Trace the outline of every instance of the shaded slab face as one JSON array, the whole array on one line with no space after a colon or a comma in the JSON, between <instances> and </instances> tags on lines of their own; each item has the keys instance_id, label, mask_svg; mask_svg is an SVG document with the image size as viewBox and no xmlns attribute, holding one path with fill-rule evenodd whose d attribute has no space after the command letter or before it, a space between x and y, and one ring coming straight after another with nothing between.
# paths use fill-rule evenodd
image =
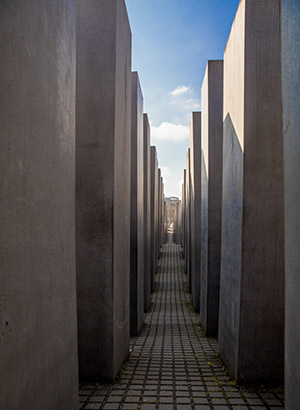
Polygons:
<instances>
[{"instance_id":1,"label":"shaded slab face","mask_svg":"<svg viewBox=\"0 0 300 410\"><path fill-rule=\"evenodd\" d=\"M151 224L150 222L151 228L151 291L153 291L154 285L154 278L157 266L158 255L157 250L158 245L157 244L158 208L158 164L156 148L155 146L150 146L150 155L151 165L150 163L151 171Z\"/></svg>"},{"instance_id":2,"label":"shaded slab face","mask_svg":"<svg viewBox=\"0 0 300 410\"><path fill-rule=\"evenodd\" d=\"M191 214L190 205L191 201L190 190L190 148L188 151L186 161L185 189L185 261L187 277L189 293L191 290Z\"/></svg>"},{"instance_id":3,"label":"shaded slab face","mask_svg":"<svg viewBox=\"0 0 300 410\"><path fill-rule=\"evenodd\" d=\"M231 373L241 382L281 382L283 378L283 332L284 310L283 207L283 154L281 104L280 35L280 2L266 0L261 2L241 1L226 48L224 60L224 105L223 210L219 340L220 353Z\"/></svg>"},{"instance_id":4,"label":"shaded slab face","mask_svg":"<svg viewBox=\"0 0 300 410\"><path fill-rule=\"evenodd\" d=\"M221 246L222 182L223 128L222 116L223 104L223 60L217 60L208 62L202 86L201 96L202 100L201 160L201 269L200 320L205 331L208 336L216 336L218 332L219 300L220 268Z\"/></svg>"},{"instance_id":5,"label":"shaded slab face","mask_svg":"<svg viewBox=\"0 0 300 410\"><path fill-rule=\"evenodd\" d=\"M74 201L75 188L75 9L73 1L53 1L50 8L48 1L22 2L12 0L1 2L0 44L1 48L0 69L0 122L1 126L0 151L1 182L0 187L0 223L1 229L0 264L1 268L0 301L0 375L0 408L10 410L23 408L53 410L59 408L76 408L78 404L77 359L77 340Z\"/></svg>"},{"instance_id":6,"label":"shaded slab face","mask_svg":"<svg viewBox=\"0 0 300 410\"><path fill-rule=\"evenodd\" d=\"M81 380L112 380L116 375L129 350L129 326L130 322L129 303L130 223L130 168L131 124L131 35L124 1L110 0L99 0L77 1L77 92L76 141L76 198L77 274L79 350L79 371Z\"/></svg>"},{"instance_id":7,"label":"shaded slab face","mask_svg":"<svg viewBox=\"0 0 300 410\"><path fill-rule=\"evenodd\" d=\"M196 312L199 312L200 306L200 271L201 267L200 263L201 257L201 112L193 112L190 127L190 167L191 181L190 185L191 206L190 204L191 214L191 289L193 304Z\"/></svg>"},{"instance_id":8,"label":"shaded slab face","mask_svg":"<svg viewBox=\"0 0 300 410\"><path fill-rule=\"evenodd\" d=\"M151 297L151 181L150 154L150 126L148 116L147 114L143 114L143 128L144 144L143 148L144 152L144 197L144 248L145 252L144 257L144 307L145 311L148 311L150 307Z\"/></svg>"},{"instance_id":9,"label":"shaded slab face","mask_svg":"<svg viewBox=\"0 0 300 410\"><path fill-rule=\"evenodd\" d=\"M143 98L137 72L132 72L132 88L131 101L132 105L131 118L131 199L130 240L130 334L137 335L143 322L144 312L144 190L144 145L143 124Z\"/></svg>"},{"instance_id":10,"label":"shaded slab face","mask_svg":"<svg viewBox=\"0 0 300 410\"><path fill-rule=\"evenodd\" d=\"M285 328L285 387L286 409L291 410L298 407L300 400L300 394L298 382L300 378L300 320L299 316L300 304L299 296L300 290L299 265L300 221L299 217L300 199L299 193L300 185L299 170L300 148L300 81L299 77L300 61L299 49L300 43L299 21L300 17L300 3L295 0L289 1L285 0L281 2L282 64L283 121L284 139L284 159L285 209L285 273L286 277L285 284L286 299Z\"/></svg>"}]
</instances>

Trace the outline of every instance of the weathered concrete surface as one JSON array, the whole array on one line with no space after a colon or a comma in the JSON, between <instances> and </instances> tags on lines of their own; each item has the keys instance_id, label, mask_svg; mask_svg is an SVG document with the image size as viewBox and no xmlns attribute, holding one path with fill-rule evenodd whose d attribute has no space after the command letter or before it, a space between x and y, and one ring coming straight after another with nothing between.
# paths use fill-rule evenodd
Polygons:
<instances>
[{"instance_id":1,"label":"weathered concrete surface","mask_svg":"<svg viewBox=\"0 0 300 410\"><path fill-rule=\"evenodd\" d=\"M131 126L131 34L124 0L78 0L77 5L77 65L76 186L77 276L79 348L79 368L81 380L89 380L114 379L129 350L129 328L130 322L129 299L130 229L130 162Z\"/></svg>"},{"instance_id":2,"label":"weathered concrete surface","mask_svg":"<svg viewBox=\"0 0 300 410\"><path fill-rule=\"evenodd\" d=\"M183 255L185 259L186 257L186 237L185 233L186 231L185 225L186 226L186 183L186 169L184 169L183 175L182 194L182 237Z\"/></svg>"},{"instance_id":3,"label":"weathered concrete surface","mask_svg":"<svg viewBox=\"0 0 300 410\"><path fill-rule=\"evenodd\" d=\"M161 170L162 169L158 168L158 180L157 184L158 188L158 200L157 204L158 208L158 212L157 231L157 255L158 259L160 257L161 239L161 230L162 210L161 202L162 194L162 185L161 174Z\"/></svg>"},{"instance_id":4,"label":"weathered concrete surface","mask_svg":"<svg viewBox=\"0 0 300 410\"><path fill-rule=\"evenodd\" d=\"M0 268L1 272L0 297L0 375L0 408L4 410L29 409L76 409L78 401L76 289L75 258L75 211L74 207L75 187L75 9L73 1L53 1L50 6L46 0L21 2L3 0L0 6L0 45L1 49L0 68L0 157L1 182L0 187Z\"/></svg>"},{"instance_id":5,"label":"weathered concrete surface","mask_svg":"<svg viewBox=\"0 0 300 410\"><path fill-rule=\"evenodd\" d=\"M154 280L157 264L158 256L157 249L158 211L158 164L156 148L155 146L150 146L150 157L151 162L150 166L151 170L151 254L152 252L151 259L151 291L153 291L154 285Z\"/></svg>"},{"instance_id":6,"label":"weathered concrete surface","mask_svg":"<svg viewBox=\"0 0 300 410\"><path fill-rule=\"evenodd\" d=\"M200 306L200 271L201 267L200 263L201 259L201 112L193 112L190 127L190 171L191 175L190 179L191 185L190 189L191 203L190 207L191 217L191 285L192 285L191 289L193 304L196 312L199 312Z\"/></svg>"},{"instance_id":7,"label":"weathered concrete surface","mask_svg":"<svg viewBox=\"0 0 300 410\"><path fill-rule=\"evenodd\" d=\"M174 220L173 237L173 241L177 244L181 244L181 232L182 226L181 228L182 210L182 203L179 199L176 203L175 207Z\"/></svg>"},{"instance_id":8,"label":"weathered concrete surface","mask_svg":"<svg viewBox=\"0 0 300 410\"><path fill-rule=\"evenodd\" d=\"M144 139L143 108L143 97L137 72L132 72L132 89L131 102L132 106L131 117L131 200L130 241L130 332L133 336L138 334L142 325L144 316L144 205L143 201L144 195Z\"/></svg>"},{"instance_id":9,"label":"weathered concrete surface","mask_svg":"<svg viewBox=\"0 0 300 410\"><path fill-rule=\"evenodd\" d=\"M148 115L144 113L143 120L144 144L143 148L144 152L144 250L145 248L144 257L144 307L145 311L148 311L150 307L151 295L151 181L150 154L150 127Z\"/></svg>"},{"instance_id":10,"label":"weathered concrete surface","mask_svg":"<svg viewBox=\"0 0 300 410\"><path fill-rule=\"evenodd\" d=\"M165 243L166 243L164 231L165 213L165 205L164 201L165 197L164 192L164 186L163 177L161 177L161 211L160 230L161 234L160 239L160 247Z\"/></svg>"},{"instance_id":11,"label":"weathered concrete surface","mask_svg":"<svg viewBox=\"0 0 300 410\"><path fill-rule=\"evenodd\" d=\"M191 258L191 225L190 202L190 197L191 199L190 192L190 147L187 152L186 163L185 188L185 261L187 277L188 289L191 293Z\"/></svg>"},{"instance_id":12,"label":"weathered concrete surface","mask_svg":"<svg viewBox=\"0 0 300 410\"><path fill-rule=\"evenodd\" d=\"M284 152L284 175L285 197L285 293L286 297L285 310L285 390L286 410L294 410L299 406L300 398L299 382L300 378L300 320L299 316L300 306L300 283L299 270L300 218L299 214L300 204L300 177L299 173L300 161L300 79L299 75L300 69L300 33L299 29L300 13L300 4L298 0L282 0L281 5L281 18L282 24L281 28L282 42L282 86L283 108Z\"/></svg>"},{"instance_id":13,"label":"weathered concrete surface","mask_svg":"<svg viewBox=\"0 0 300 410\"><path fill-rule=\"evenodd\" d=\"M242 0L240 4L226 48L224 62L224 106L223 199L222 252L221 275L219 331L219 352L230 371L240 382L261 382L282 381L283 375L284 274L283 244L283 154L281 102L280 37L280 0L266 0L258 2Z\"/></svg>"},{"instance_id":14,"label":"weathered concrete surface","mask_svg":"<svg viewBox=\"0 0 300 410\"><path fill-rule=\"evenodd\" d=\"M201 91L202 118L201 131L201 168L202 172L201 179L201 269L200 321L208 337L209 336L217 336L218 332L219 300L220 278L221 240L222 210L222 164L223 142L223 123L222 119L223 109L223 60L217 60L215 61L208 61Z\"/></svg>"}]
</instances>

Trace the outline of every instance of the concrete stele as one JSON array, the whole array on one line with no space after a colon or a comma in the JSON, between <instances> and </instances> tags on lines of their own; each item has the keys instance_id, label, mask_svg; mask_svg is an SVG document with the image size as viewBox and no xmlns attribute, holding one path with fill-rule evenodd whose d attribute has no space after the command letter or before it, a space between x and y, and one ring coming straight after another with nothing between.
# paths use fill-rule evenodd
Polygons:
<instances>
[{"instance_id":1,"label":"concrete stele","mask_svg":"<svg viewBox=\"0 0 300 410\"><path fill-rule=\"evenodd\" d=\"M1 23L0 28L0 102L1 150L0 217L1 235L0 258L1 281L0 290L0 325L1 331L0 354L0 408L4 410L29 409L76 409L78 405L76 288L75 253L75 68L75 4L72 0L61 1L53 0L50 5L47 0L23 2L12 0L3 0L0 6Z\"/></svg>"},{"instance_id":2,"label":"concrete stele","mask_svg":"<svg viewBox=\"0 0 300 410\"><path fill-rule=\"evenodd\" d=\"M144 247L145 251L144 256L144 305L145 311L148 311L150 307L151 297L151 184L150 151L150 126L148 116L146 113L143 117L144 139L144 206Z\"/></svg>"},{"instance_id":3,"label":"concrete stele","mask_svg":"<svg viewBox=\"0 0 300 410\"><path fill-rule=\"evenodd\" d=\"M234 377L240 382L246 383L283 382L284 318L283 195L283 156L281 86L280 25L280 0L249 1L241 0L227 45L224 58L224 104L223 119L224 123L223 166L222 248L219 331L219 352Z\"/></svg>"},{"instance_id":4,"label":"concrete stele","mask_svg":"<svg viewBox=\"0 0 300 410\"><path fill-rule=\"evenodd\" d=\"M132 72L132 104L131 127L131 196L130 247L130 331L132 335L137 335L142 325L144 317L144 201L144 142L143 105L143 97L137 72Z\"/></svg>"},{"instance_id":5,"label":"concrete stele","mask_svg":"<svg viewBox=\"0 0 300 410\"><path fill-rule=\"evenodd\" d=\"M158 164L156 148L155 146L151 146L150 148L151 166L150 164L151 170L151 254L151 291L153 291L154 285L154 279L157 266L157 261L158 257L157 250L157 236L158 214Z\"/></svg>"},{"instance_id":6,"label":"concrete stele","mask_svg":"<svg viewBox=\"0 0 300 410\"><path fill-rule=\"evenodd\" d=\"M186 164L185 187L185 261L187 277L187 281L189 292L191 292L191 286L192 288L191 281L191 222L190 205L191 201L190 190L190 149L188 149L186 160Z\"/></svg>"},{"instance_id":7,"label":"concrete stele","mask_svg":"<svg viewBox=\"0 0 300 410\"><path fill-rule=\"evenodd\" d=\"M201 129L201 267L200 320L207 336L216 336L218 332L219 300L220 276L222 199L222 163L223 141L223 124L222 120L223 100L223 60L216 60L214 61L208 61L202 86L201 93L202 116Z\"/></svg>"},{"instance_id":8,"label":"concrete stele","mask_svg":"<svg viewBox=\"0 0 300 410\"><path fill-rule=\"evenodd\" d=\"M193 112L190 127L190 161L191 185L190 189L191 201L191 249L191 289L193 304L196 312L199 312L200 306L200 271L201 267L200 263L201 249L201 112Z\"/></svg>"},{"instance_id":9,"label":"concrete stele","mask_svg":"<svg viewBox=\"0 0 300 410\"><path fill-rule=\"evenodd\" d=\"M284 175L285 197L285 294L286 298L285 309L285 409L290 410L298 408L300 401L299 381L300 377L300 319L299 315L300 305L300 284L299 269L300 219L299 215L300 201L300 176L299 172L300 152L300 79L299 75L300 65L300 33L299 29L300 13L300 4L298 0L282 0L281 6L282 63L282 81L284 148Z\"/></svg>"},{"instance_id":10,"label":"concrete stele","mask_svg":"<svg viewBox=\"0 0 300 410\"><path fill-rule=\"evenodd\" d=\"M125 4L123 0L78 0L77 5L77 86L76 146L76 197L77 271L79 363L80 379L90 381L113 380L118 372L129 351L129 336L130 314L129 308L130 248L130 160L131 138L131 33Z\"/></svg>"}]
</instances>

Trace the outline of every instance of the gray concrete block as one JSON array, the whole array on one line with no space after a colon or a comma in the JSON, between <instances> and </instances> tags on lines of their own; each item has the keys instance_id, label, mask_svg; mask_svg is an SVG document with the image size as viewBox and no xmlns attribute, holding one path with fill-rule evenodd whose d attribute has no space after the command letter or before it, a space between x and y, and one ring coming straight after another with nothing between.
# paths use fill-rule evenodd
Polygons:
<instances>
[{"instance_id":1,"label":"gray concrete block","mask_svg":"<svg viewBox=\"0 0 300 410\"><path fill-rule=\"evenodd\" d=\"M0 158L1 181L0 188L0 227L1 235L0 258L1 273L0 298L0 375L0 408L4 410L29 409L77 409L78 399L76 289L75 252L75 74L75 6L73 1L53 1L25 2L3 0L0 6L0 45L1 49L0 68Z\"/></svg>"},{"instance_id":2,"label":"gray concrete block","mask_svg":"<svg viewBox=\"0 0 300 410\"><path fill-rule=\"evenodd\" d=\"M151 291L153 291L154 285L154 280L157 264L158 255L157 250L157 235L158 213L158 164L156 148L155 146L150 146L150 153L151 165L150 163L151 171L151 253L152 251L151 260Z\"/></svg>"},{"instance_id":3,"label":"gray concrete block","mask_svg":"<svg viewBox=\"0 0 300 410\"><path fill-rule=\"evenodd\" d=\"M163 177L161 177L161 200L160 204L161 210L160 229L160 248L165 243L166 243L164 231L164 224L165 206L164 201L165 197L164 192L164 186Z\"/></svg>"},{"instance_id":4,"label":"gray concrete block","mask_svg":"<svg viewBox=\"0 0 300 410\"><path fill-rule=\"evenodd\" d=\"M190 149L188 149L186 160L186 164L185 187L185 262L187 277L187 281L189 292L191 292L192 285L191 282L191 211L190 206L191 200L190 187L191 183L190 176L191 178L190 169Z\"/></svg>"},{"instance_id":5,"label":"gray concrete block","mask_svg":"<svg viewBox=\"0 0 300 410\"><path fill-rule=\"evenodd\" d=\"M162 210L161 202L162 194L162 185L161 174L161 170L162 169L158 168L158 179L157 183L158 189L158 203L157 201L158 211L157 230L157 255L158 259L160 257L161 239L161 230Z\"/></svg>"},{"instance_id":6,"label":"gray concrete block","mask_svg":"<svg viewBox=\"0 0 300 410\"><path fill-rule=\"evenodd\" d=\"M144 255L144 307L145 311L148 311L150 307L151 297L151 179L150 156L150 127L148 115L144 113L143 120L144 144L143 150L144 148L144 250L145 248Z\"/></svg>"},{"instance_id":7,"label":"gray concrete block","mask_svg":"<svg viewBox=\"0 0 300 410\"><path fill-rule=\"evenodd\" d=\"M300 402L299 382L300 378L300 319L299 315L300 307L300 286L299 267L300 219L299 215L300 201L300 177L299 173L300 149L300 79L299 75L300 59L300 33L299 29L300 13L300 4L298 0L282 0L281 5L281 13L282 61L282 87L283 109L284 151L284 175L285 197L285 294L286 298L285 305L285 409L290 410L296 409Z\"/></svg>"},{"instance_id":8,"label":"gray concrete block","mask_svg":"<svg viewBox=\"0 0 300 410\"><path fill-rule=\"evenodd\" d=\"M77 103L76 130L76 198L77 270L79 365L80 379L94 381L114 379L129 351L129 329L130 321L129 298L130 230L130 158L131 136L131 34L124 0L78 0L77 5Z\"/></svg>"},{"instance_id":9,"label":"gray concrete block","mask_svg":"<svg viewBox=\"0 0 300 410\"><path fill-rule=\"evenodd\" d=\"M144 319L144 201L144 134L143 111L143 97L137 72L132 72L132 92L131 101L132 105L131 118L131 208L130 231L130 331L132 335L138 335Z\"/></svg>"},{"instance_id":10,"label":"gray concrete block","mask_svg":"<svg viewBox=\"0 0 300 410\"><path fill-rule=\"evenodd\" d=\"M190 161L191 185L190 189L191 203L190 207L191 211L191 289L193 304L197 313L200 309L200 277L201 263L200 265L201 257L201 112L193 112L190 127Z\"/></svg>"},{"instance_id":11,"label":"gray concrete block","mask_svg":"<svg viewBox=\"0 0 300 410\"><path fill-rule=\"evenodd\" d=\"M207 336L216 336L218 332L219 300L220 276L222 199L222 164L223 142L223 123L222 119L223 101L223 60L217 60L215 61L208 61L202 86L201 93L202 118L201 127L201 269L200 320Z\"/></svg>"},{"instance_id":12,"label":"gray concrete block","mask_svg":"<svg viewBox=\"0 0 300 410\"><path fill-rule=\"evenodd\" d=\"M242 0L240 4L227 45L224 58L224 105L223 118L224 122L223 169L223 209L220 305L219 330L219 352L230 371L239 382L283 382L284 283L283 230L283 154L281 102L280 9L280 1L265 0L258 2Z\"/></svg>"},{"instance_id":13,"label":"gray concrete block","mask_svg":"<svg viewBox=\"0 0 300 410\"><path fill-rule=\"evenodd\" d=\"M186 228L185 229L186 222L186 215L185 217L186 209L186 169L184 169L183 175L182 194L182 237L183 255L185 260L186 258L186 234L185 236Z\"/></svg>"},{"instance_id":14,"label":"gray concrete block","mask_svg":"<svg viewBox=\"0 0 300 410\"><path fill-rule=\"evenodd\" d=\"M173 239L176 244L181 244L181 230L182 210L182 203L178 198L178 202L177 200L175 210L174 217L174 222L173 235Z\"/></svg>"}]
</instances>

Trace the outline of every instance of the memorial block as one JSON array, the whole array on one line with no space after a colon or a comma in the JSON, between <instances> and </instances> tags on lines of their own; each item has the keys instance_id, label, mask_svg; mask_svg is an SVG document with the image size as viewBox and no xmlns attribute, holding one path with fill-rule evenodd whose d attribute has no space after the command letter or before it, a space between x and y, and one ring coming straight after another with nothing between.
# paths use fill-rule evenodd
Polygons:
<instances>
[{"instance_id":1,"label":"memorial block","mask_svg":"<svg viewBox=\"0 0 300 410\"><path fill-rule=\"evenodd\" d=\"M144 256L144 305L145 311L148 311L150 307L151 297L151 178L150 171L151 173L150 162L150 128L148 116L147 114L144 114L143 119L144 141L144 208L144 247L145 251Z\"/></svg>"},{"instance_id":2,"label":"memorial block","mask_svg":"<svg viewBox=\"0 0 300 410\"><path fill-rule=\"evenodd\" d=\"M156 271L158 255L157 250L157 234L158 228L157 230L158 220L158 164L156 148L155 146L150 146L151 166L151 254L152 252L151 259L151 291L153 291L154 285L154 280Z\"/></svg>"},{"instance_id":3,"label":"memorial block","mask_svg":"<svg viewBox=\"0 0 300 410\"><path fill-rule=\"evenodd\" d=\"M223 60L217 60L215 61L208 61L202 86L201 93L202 118L201 127L201 251L200 320L207 336L217 336L218 330L219 302L220 274L221 240L222 186L222 163L223 141L223 123L222 119L223 99Z\"/></svg>"},{"instance_id":4,"label":"memorial block","mask_svg":"<svg viewBox=\"0 0 300 410\"><path fill-rule=\"evenodd\" d=\"M131 34L124 0L77 0L77 75L76 90L77 95L76 120L76 202L77 270L79 365L80 379L90 381L113 380L118 372L129 351L130 302L129 298L130 286L130 162L131 136Z\"/></svg>"},{"instance_id":5,"label":"memorial block","mask_svg":"<svg viewBox=\"0 0 300 410\"><path fill-rule=\"evenodd\" d=\"M191 235L191 212L190 205L191 201L190 186L190 148L188 150L186 161L186 165L185 188L185 238L186 236L185 243L185 259L187 279L188 287L190 293L191 291Z\"/></svg>"},{"instance_id":6,"label":"memorial block","mask_svg":"<svg viewBox=\"0 0 300 410\"><path fill-rule=\"evenodd\" d=\"M0 410L33 409L53 410L58 409L76 409L78 404L76 285L75 254L75 84L75 6L73 1L44 0L27 2L11 0L3 0L0 6L0 46L1 50L0 65L0 158L1 181L0 188L0 230L1 234L0 259L0 326L1 330L0 351Z\"/></svg>"},{"instance_id":7,"label":"memorial block","mask_svg":"<svg viewBox=\"0 0 300 410\"><path fill-rule=\"evenodd\" d=\"M282 382L283 377L284 321L284 299L283 180L283 156L280 35L280 0L249 1L241 0L226 48L224 60L223 159L222 252L221 269L219 335L219 352L234 377L240 382L247 383Z\"/></svg>"},{"instance_id":8,"label":"memorial block","mask_svg":"<svg viewBox=\"0 0 300 410\"><path fill-rule=\"evenodd\" d=\"M137 335L142 325L144 317L144 205L143 201L144 195L144 147L143 98L137 72L132 72L132 90L131 137L131 201L130 242L130 331L132 335Z\"/></svg>"},{"instance_id":9,"label":"memorial block","mask_svg":"<svg viewBox=\"0 0 300 410\"><path fill-rule=\"evenodd\" d=\"M300 2L296 0L282 0L281 5L282 65L282 87L283 109L284 165L285 207L285 294L286 298L285 309L285 409L292 410L299 406L300 400L299 382L300 378L300 297L299 257L300 251L300 218L299 214L300 204L300 176L299 172L300 164L300 79L299 75L300 61L300 33L299 29L300 15Z\"/></svg>"},{"instance_id":10,"label":"memorial block","mask_svg":"<svg viewBox=\"0 0 300 410\"><path fill-rule=\"evenodd\" d=\"M182 194L182 238L183 254L185 259L186 257L186 233L185 235L186 229L185 227L186 223L186 215L185 217L186 211L186 169L184 169L183 175Z\"/></svg>"},{"instance_id":11,"label":"memorial block","mask_svg":"<svg viewBox=\"0 0 300 410\"><path fill-rule=\"evenodd\" d=\"M190 189L191 201L191 266L191 289L193 304L196 312L199 312L200 306L200 271L201 267L200 263L201 257L201 112L193 112L190 127L190 161L191 185Z\"/></svg>"}]
</instances>

